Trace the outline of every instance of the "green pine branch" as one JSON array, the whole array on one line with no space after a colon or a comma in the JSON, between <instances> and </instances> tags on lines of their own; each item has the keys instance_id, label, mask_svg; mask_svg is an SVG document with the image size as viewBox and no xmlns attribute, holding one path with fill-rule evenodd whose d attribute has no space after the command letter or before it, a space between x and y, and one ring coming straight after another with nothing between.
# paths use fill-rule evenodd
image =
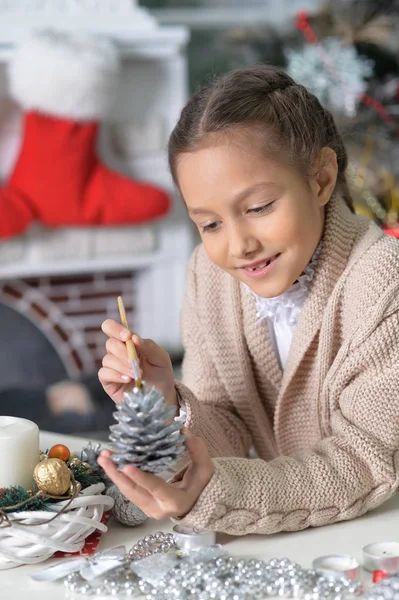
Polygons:
<instances>
[{"instance_id":1,"label":"green pine branch","mask_svg":"<svg viewBox=\"0 0 399 600\"><path fill-rule=\"evenodd\" d=\"M48 500L36 496L32 497L22 486L13 486L12 487L0 489L0 510L6 513L11 512L16 512L30 510L51 510L50 506L47 504ZM6 506L13 506L27 500L31 500L19 508L4 510Z\"/></svg>"},{"instance_id":2,"label":"green pine branch","mask_svg":"<svg viewBox=\"0 0 399 600\"><path fill-rule=\"evenodd\" d=\"M103 478L104 474L100 467L92 466L88 467L82 462L77 465L68 465L72 472L76 481L80 483L83 489L101 482L103 482Z\"/></svg>"}]
</instances>

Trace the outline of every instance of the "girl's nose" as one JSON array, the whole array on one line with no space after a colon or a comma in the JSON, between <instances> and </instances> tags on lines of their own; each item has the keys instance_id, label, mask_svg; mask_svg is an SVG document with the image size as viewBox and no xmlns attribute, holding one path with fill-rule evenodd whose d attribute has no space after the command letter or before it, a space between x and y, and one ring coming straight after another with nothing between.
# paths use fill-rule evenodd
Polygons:
<instances>
[{"instance_id":1,"label":"girl's nose","mask_svg":"<svg viewBox=\"0 0 399 600\"><path fill-rule=\"evenodd\" d=\"M260 248L260 243L254 235L244 227L237 226L229 228L229 255L233 258L242 259L252 255Z\"/></svg>"}]
</instances>

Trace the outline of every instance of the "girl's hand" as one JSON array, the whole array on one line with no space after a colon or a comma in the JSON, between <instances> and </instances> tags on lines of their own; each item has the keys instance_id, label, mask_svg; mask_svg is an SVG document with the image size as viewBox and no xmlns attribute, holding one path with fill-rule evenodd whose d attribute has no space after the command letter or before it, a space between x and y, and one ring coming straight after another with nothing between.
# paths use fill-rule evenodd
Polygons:
<instances>
[{"instance_id":1,"label":"girl's hand","mask_svg":"<svg viewBox=\"0 0 399 600\"><path fill-rule=\"evenodd\" d=\"M185 472L182 481L169 484L161 478L153 474L145 472L134 466L128 464L121 473L111 459L111 452L106 450L101 453L98 462L108 476L117 486L123 495L140 508L147 516L159 520L176 517L182 517L189 513L213 475L214 467L205 443L202 439L195 437L184 428L183 432L188 436L185 443L191 459L191 463Z\"/></svg>"},{"instance_id":2,"label":"girl's hand","mask_svg":"<svg viewBox=\"0 0 399 600\"><path fill-rule=\"evenodd\" d=\"M177 407L178 403L175 389L173 368L169 354L150 339L143 339L131 332L118 322L108 319L102 323L102 330L108 337L106 344L107 354L103 357L102 366L98 373L99 379L106 393L116 402L122 402L124 392L132 390L134 381L125 343L128 339L132 338L136 348L140 364L141 376L150 387L154 386L162 393L169 404Z\"/></svg>"}]
</instances>

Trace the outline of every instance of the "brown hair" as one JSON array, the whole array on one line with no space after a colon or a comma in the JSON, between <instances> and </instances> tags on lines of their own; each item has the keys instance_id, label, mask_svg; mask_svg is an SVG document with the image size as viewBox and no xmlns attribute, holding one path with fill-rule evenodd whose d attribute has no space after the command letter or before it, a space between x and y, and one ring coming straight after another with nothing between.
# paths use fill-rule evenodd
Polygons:
<instances>
[{"instance_id":1,"label":"brown hair","mask_svg":"<svg viewBox=\"0 0 399 600\"><path fill-rule=\"evenodd\" d=\"M168 148L170 170L175 183L178 185L176 170L179 155L194 151L212 141L216 136L229 135L235 131L246 129L251 125L257 133L261 133L262 139L269 151L273 148L285 151L290 161L306 174L324 146L336 151L338 166L337 188L341 193L352 210L352 203L345 175L348 159L343 140L338 131L331 113L323 107L315 96L304 87L298 84L282 70L266 65L255 65L232 71L197 91L182 110L180 118L170 137Z\"/></svg>"}]
</instances>

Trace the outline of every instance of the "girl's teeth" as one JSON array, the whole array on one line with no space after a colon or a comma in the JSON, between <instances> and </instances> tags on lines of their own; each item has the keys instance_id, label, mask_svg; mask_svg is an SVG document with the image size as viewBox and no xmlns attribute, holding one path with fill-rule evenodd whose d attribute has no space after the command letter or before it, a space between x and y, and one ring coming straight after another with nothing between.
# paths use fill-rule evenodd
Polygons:
<instances>
[{"instance_id":1,"label":"girl's teeth","mask_svg":"<svg viewBox=\"0 0 399 600\"><path fill-rule=\"evenodd\" d=\"M250 268L251 272L252 271L260 270L264 268L268 265L270 261L267 261L258 266L253 268Z\"/></svg>"}]
</instances>

